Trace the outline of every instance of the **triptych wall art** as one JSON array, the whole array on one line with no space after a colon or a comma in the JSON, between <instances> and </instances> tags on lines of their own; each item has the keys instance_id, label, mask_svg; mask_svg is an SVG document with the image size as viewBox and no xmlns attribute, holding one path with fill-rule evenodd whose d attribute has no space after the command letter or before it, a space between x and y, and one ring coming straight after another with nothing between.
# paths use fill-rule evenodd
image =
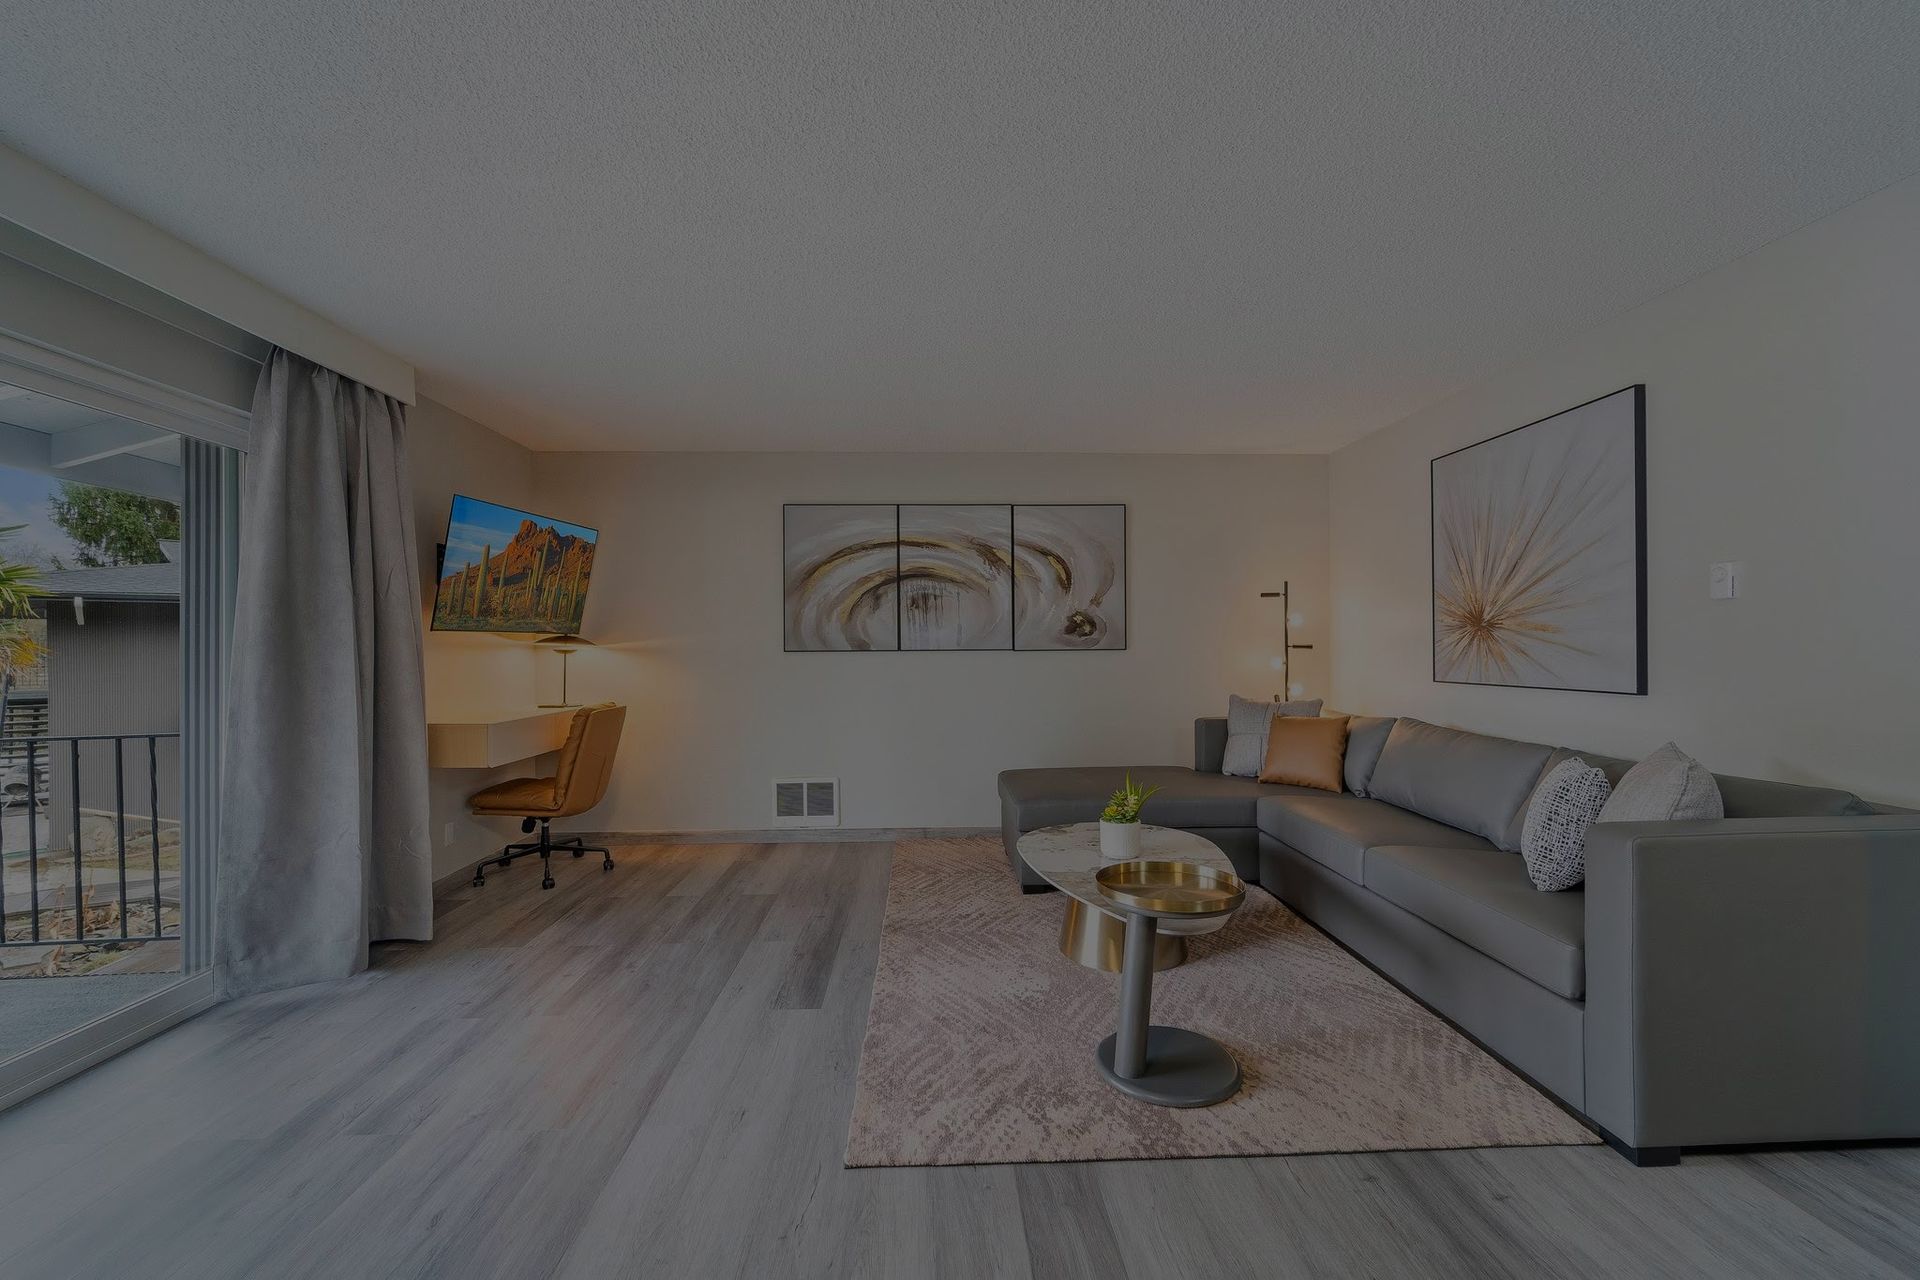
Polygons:
<instances>
[{"instance_id":1,"label":"triptych wall art","mask_svg":"<svg viewBox=\"0 0 1920 1280\"><path fill-rule=\"evenodd\" d=\"M1645 387L1638 384L1435 459L1431 468L1433 601L1433 679L1444 682L1635 694L1647 692L1645 434Z\"/></svg>"},{"instance_id":2,"label":"triptych wall art","mask_svg":"<svg viewBox=\"0 0 1920 1280\"><path fill-rule=\"evenodd\" d=\"M1113 650L1126 648L1126 507L1122 504L791 504L784 507L783 644L787 651Z\"/></svg>"}]
</instances>

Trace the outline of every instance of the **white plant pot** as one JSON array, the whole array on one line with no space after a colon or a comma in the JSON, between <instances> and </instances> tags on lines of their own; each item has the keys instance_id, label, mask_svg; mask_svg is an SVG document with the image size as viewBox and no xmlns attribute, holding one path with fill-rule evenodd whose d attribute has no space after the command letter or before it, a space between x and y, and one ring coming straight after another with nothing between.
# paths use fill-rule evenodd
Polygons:
<instances>
[{"instance_id":1,"label":"white plant pot","mask_svg":"<svg viewBox=\"0 0 1920 1280\"><path fill-rule=\"evenodd\" d=\"M1101 820L1100 825L1100 849L1102 860L1108 862L1117 862L1139 859L1141 851L1141 826L1140 822L1118 823Z\"/></svg>"}]
</instances>

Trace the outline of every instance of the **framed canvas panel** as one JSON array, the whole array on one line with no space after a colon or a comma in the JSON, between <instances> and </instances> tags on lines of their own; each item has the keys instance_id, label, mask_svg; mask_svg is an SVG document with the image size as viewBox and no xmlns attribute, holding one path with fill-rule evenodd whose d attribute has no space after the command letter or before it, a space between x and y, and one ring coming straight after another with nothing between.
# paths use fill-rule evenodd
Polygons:
<instances>
[{"instance_id":1,"label":"framed canvas panel","mask_svg":"<svg viewBox=\"0 0 1920 1280\"><path fill-rule=\"evenodd\" d=\"M1647 692L1645 434L1645 387L1637 384L1435 459L1430 469L1433 673L1434 681L1643 695Z\"/></svg>"},{"instance_id":2,"label":"framed canvas panel","mask_svg":"<svg viewBox=\"0 0 1920 1280\"><path fill-rule=\"evenodd\" d=\"M899 506L899 647L904 650L954 650L1009 649L1013 646L1012 508L1005 504L921 504Z\"/></svg>"},{"instance_id":3,"label":"framed canvas panel","mask_svg":"<svg viewBox=\"0 0 1920 1280\"><path fill-rule=\"evenodd\" d=\"M783 508L783 638L786 651L843 651L896 650L900 647L898 600L899 552L898 508L890 504L789 504Z\"/></svg>"},{"instance_id":4,"label":"framed canvas panel","mask_svg":"<svg viewBox=\"0 0 1920 1280\"><path fill-rule=\"evenodd\" d=\"M1013 507L1014 648L1022 650L1119 650L1127 647L1126 508L1124 504L1020 504Z\"/></svg>"}]
</instances>

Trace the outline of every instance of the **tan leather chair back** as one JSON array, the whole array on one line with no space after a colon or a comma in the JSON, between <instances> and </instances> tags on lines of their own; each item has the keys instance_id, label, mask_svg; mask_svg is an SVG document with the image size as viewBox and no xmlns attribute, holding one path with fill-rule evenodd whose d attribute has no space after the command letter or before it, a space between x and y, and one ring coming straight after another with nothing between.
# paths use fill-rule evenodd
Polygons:
<instances>
[{"instance_id":1,"label":"tan leather chair back","mask_svg":"<svg viewBox=\"0 0 1920 1280\"><path fill-rule=\"evenodd\" d=\"M609 702L584 706L576 712L560 753L555 783L556 808L552 816L561 817L580 814L597 805L604 796L610 777L624 723L626 707Z\"/></svg>"}]
</instances>

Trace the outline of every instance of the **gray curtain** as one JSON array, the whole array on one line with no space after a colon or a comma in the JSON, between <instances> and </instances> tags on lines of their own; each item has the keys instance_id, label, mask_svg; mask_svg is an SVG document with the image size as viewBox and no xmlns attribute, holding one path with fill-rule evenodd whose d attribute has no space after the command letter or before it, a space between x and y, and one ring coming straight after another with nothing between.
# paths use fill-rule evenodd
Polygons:
<instances>
[{"instance_id":1,"label":"gray curtain","mask_svg":"<svg viewBox=\"0 0 1920 1280\"><path fill-rule=\"evenodd\" d=\"M431 873L420 601L403 404L290 353L274 350L256 387L245 481L229 698L219 872L219 936L226 992L236 994L349 976L366 968L370 941L431 937Z\"/></svg>"}]
</instances>

